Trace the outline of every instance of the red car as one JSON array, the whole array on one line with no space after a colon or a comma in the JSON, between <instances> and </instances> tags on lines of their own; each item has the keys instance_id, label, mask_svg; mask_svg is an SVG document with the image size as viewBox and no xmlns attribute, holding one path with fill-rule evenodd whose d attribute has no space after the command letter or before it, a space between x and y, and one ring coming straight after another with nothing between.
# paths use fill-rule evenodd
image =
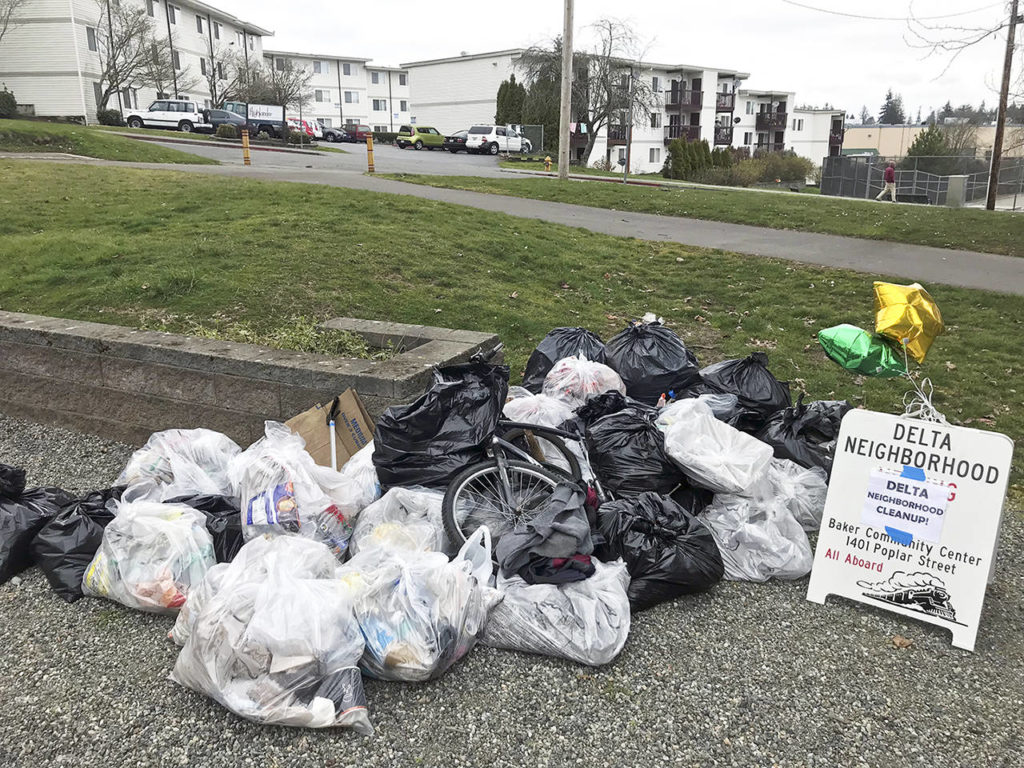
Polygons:
<instances>
[{"instance_id":1,"label":"red car","mask_svg":"<svg viewBox=\"0 0 1024 768\"><path fill-rule=\"evenodd\" d=\"M366 142L367 136L373 133L369 126L364 124L354 125L351 124L343 126L349 137L345 140L349 142Z\"/></svg>"}]
</instances>

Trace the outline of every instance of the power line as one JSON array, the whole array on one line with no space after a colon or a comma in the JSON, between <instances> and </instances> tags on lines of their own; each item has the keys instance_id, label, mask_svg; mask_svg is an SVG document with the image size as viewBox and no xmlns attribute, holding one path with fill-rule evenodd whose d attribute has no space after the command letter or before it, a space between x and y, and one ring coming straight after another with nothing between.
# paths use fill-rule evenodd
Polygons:
<instances>
[{"instance_id":1,"label":"power line","mask_svg":"<svg viewBox=\"0 0 1024 768\"><path fill-rule=\"evenodd\" d=\"M1000 2L971 10L939 15L922 17L892 16L879 16L863 15L833 10L805 4L794 0L780 0L784 3L804 9L832 15L863 20L908 22L913 21L919 21L940 20L968 15L1004 5Z\"/></svg>"}]
</instances>

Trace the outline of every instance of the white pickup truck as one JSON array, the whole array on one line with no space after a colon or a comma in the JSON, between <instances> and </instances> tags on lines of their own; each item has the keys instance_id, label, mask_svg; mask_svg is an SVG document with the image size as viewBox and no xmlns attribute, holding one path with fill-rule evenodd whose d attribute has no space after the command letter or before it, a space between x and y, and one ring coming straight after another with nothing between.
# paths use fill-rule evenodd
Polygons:
<instances>
[{"instance_id":1,"label":"white pickup truck","mask_svg":"<svg viewBox=\"0 0 1024 768\"><path fill-rule=\"evenodd\" d=\"M129 111L125 116L127 125L132 128L160 128L178 130L185 132L192 132L198 130L212 130L213 126L207 123L202 108L195 102L187 100L155 100L146 111L135 110Z\"/></svg>"}]
</instances>

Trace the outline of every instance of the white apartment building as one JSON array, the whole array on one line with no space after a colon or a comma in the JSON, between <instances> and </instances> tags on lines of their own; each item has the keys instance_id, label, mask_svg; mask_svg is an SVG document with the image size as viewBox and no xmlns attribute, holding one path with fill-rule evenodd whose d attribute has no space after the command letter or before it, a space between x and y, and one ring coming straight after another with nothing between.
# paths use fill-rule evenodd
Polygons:
<instances>
[{"instance_id":1,"label":"white apartment building","mask_svg":"<svg viewBox=\"0 0 1024 768\"><path fill-rule=\"evenodd\" d=\"M94 124L100 91L98 46L102 38L96 31L108 25L106 14L95 0L30 0L20 9L0 48L0 82L13 92L19 104L39 116L75 117ZM144 108L157 97L190 98L212 107L207 72L227 82L226 59L234 55L259 61L263 54L262 38L274 33L196 0L120 0L143 8L154 19L158 38L170 48L175 70L164 94L151 87L128 87L108 102L108 108Z\"/></svg>"},{"instance_id":2,"label":"white apartment building","mask_svg":"<svg viewBox=\"0 0 1024 768\"><path fill-rule=\"evenodd\" d=\"M376 131L397 131L400 124L410 122L410 98L409 75L405 69L370 64L370 59L322 54L311 54L270 50L263 51L267 66L283 68L288 61L312 74L308 87L311 97L303 109L303 116L318 120L326 127L366 124ZM290 112L297 115L298 110L294 109Z\"/></svg>"},{"instance_id":3,"label":"white apartment building","mask_svg":"<svg viewBox=\"0 0 1024 768\"><path fill-rule=\"evenodd\" d=\"M742 109L738 111L739 120L735 127L735 146L753 151L792 151L818 164L824 157L840 154L844 133L845 111L833 109L795 108L795 92L752 90L741 90L738 95Z\"/></svg>"},{"instance_id":4,"label":"white apartment building","mask_svg":"<svg viewBox=\"0 0 1024 768\"><path fill-rule=\"evenodd\" d=\"M799 155L810 159L819 164L824 157L840 156L845 136L845 124L846 114L844 110L809 108L795 108L792 113L789 129L789 142L787 146Z\"/></svg>"}]
</instances>

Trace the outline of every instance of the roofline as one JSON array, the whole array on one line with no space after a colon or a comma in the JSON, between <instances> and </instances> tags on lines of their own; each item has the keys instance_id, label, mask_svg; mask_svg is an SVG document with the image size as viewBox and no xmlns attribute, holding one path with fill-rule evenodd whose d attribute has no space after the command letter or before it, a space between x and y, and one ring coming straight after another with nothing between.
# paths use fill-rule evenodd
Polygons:
<instances>
[{"instance_id":1,"label":"roofline","mask_svg":"<svg viewBox=\"0 0 1024 768\"><path fill-rule=\"evenodd\" d=\"M836 108L801 108L797 107L792 110L793 112L814 113L847 114L844 109Z\"/></svg>"},{"instance_id":2,"label":"roofline","mask_svg":"<svg viewBox=\"0 0 1024 768\"><path fill-rule=\"evenodd\" d=\"M400 67L404 68L428 65L480 59L506 55L521 55L527 50L523 48L515 48L476 54L471 54L435 59L410 62L400 63Z\"/></svg>"},{"instance_id":3,"label":"roofline","mask_svg":"<svg viewBox=\"0 0 1024 768\"><path fill-rule=\"evenodd\" d=\"M273 36L274 32L245 21L234 15L212 6L198 0L183 0L183 3L197 9L202 10L211 15L215 15L230 21L241 27L244 32L257 34L263 37Z\"/></svg>"},{"instance_id":4,"label":"roofline","mask_svg":"<svg viewBox=\"0 0 1024 768\"><path fill-rule=\"evenodd\" d=\"M651 68L664 69L670 72L678 70L699 71L717 71L719 75L730 75L739 79L749 79L750 73L743 72L735 70L687 64L675 64L651 63L640 61L643 66Z\"/></svg>"},{"instance_id":5,"label":"roofline","mask_svg":"<svg viewBox=\"0 0 1024 768\"><path fill-rule=\"evenodd\" d=\"M307 53L288 51L271 50L264 48L264 55L288 56L314 59L327 60L348 61L364 63L371 61L371 58L350 57L331 54Z\"/></svg>"},{"instance_id":6,"label":"roofline","mask_svg":"<svg viewBox=\"0 0 1024 768\"><path fill-rule=\"evenodd\" d=\"M791 91L778 89L773 90L769 89L739 89L738 93L759 96L790 95L795 95L795 91Z\"/></svg>"}]
</instances>

